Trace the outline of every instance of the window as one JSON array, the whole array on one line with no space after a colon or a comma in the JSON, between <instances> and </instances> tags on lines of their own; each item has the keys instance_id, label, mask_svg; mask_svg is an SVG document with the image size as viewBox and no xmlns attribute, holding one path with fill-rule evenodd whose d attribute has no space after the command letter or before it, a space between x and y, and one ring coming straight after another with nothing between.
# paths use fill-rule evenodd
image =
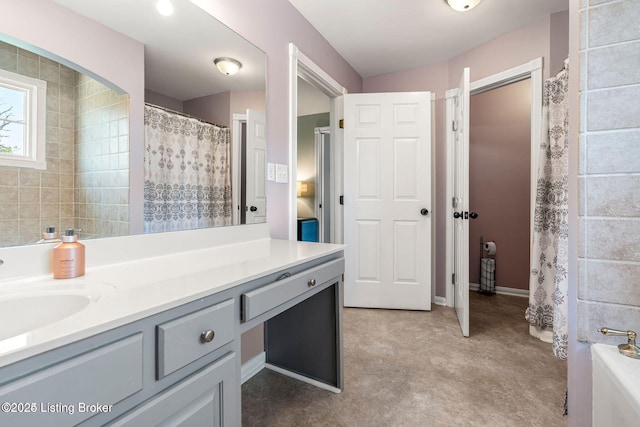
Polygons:
<instances>
[{"instance_id":1,"label":"window","mask_svg":"<svg viewBox=\"0 0 640 427\"><path fill-rule=\"evenodd\" d=\"M45 154L46 87L46 82L41 80L6 71L0 69L0 165L24 167L39 169L46 169Z\"/></svg>"}]
</instances>

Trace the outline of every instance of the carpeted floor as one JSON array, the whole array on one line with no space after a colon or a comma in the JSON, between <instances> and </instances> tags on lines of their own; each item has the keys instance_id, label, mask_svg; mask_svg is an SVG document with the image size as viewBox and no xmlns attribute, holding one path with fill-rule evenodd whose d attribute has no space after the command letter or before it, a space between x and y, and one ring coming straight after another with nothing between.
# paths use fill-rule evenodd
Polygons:
<instances>
[{"instance_id":1,"label":"carpeted floor","mask_svg":"<svg viewBox=\"0 0 640 427\"><path fill-rule=\"evenodd\" d=\"M528 299L501 295L485 296L471 292L470 338L462 338L454 309L434 305L432 312L359 309L344 309L345 387L341 394L334 394L297 381L265 369L242 386L243 426L534 426L565 426L567 420L562 415L566 382L566 364L553 356L551 346L528 335L528 326L523 317Z\"/></svg>"}]
</instances>

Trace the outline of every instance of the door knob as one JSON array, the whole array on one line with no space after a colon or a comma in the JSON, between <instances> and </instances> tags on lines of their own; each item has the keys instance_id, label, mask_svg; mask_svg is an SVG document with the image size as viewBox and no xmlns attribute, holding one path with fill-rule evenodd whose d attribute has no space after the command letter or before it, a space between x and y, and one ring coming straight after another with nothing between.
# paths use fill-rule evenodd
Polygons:
<instances>
[{"instance_id":1,"label":"door knob","mask_svg":"<svg viewBox=\"0 0 640 427\"><path fill-rule=\"evenodd\" d=\"M471 212L469 215L471 219L475 219L478 218L479 215L475 212Z\"/></svg>"},{"instance_id":2,"label":"door knob","mask_svg":"<svg viewBox=\"0 0 640 427\"><path fill-rule=\"evenodd\" d=\"M425 216L429 214L429 210L425 208L422 208L420 211L421 215Z\"/></svg>"},{"instance_id":3,"label":"door knob","mask_svg":"<svg viewBox=\"0 0 640 427\"><path fill-rule=\"evenodd\" d=\"M453 216L454 216L455 219L463 218L463 212L454 212Z\"/></svg>"},{"instance_id":4,"label":"door knob","mask_svg":"<svg viewBox=\"0 0 640 427\"><path fill-rule=\"evenodd\" d=\"M251 206L249 210L252 212L255 212L259 209L255 206Z\"/></svg>"}]
</instances>

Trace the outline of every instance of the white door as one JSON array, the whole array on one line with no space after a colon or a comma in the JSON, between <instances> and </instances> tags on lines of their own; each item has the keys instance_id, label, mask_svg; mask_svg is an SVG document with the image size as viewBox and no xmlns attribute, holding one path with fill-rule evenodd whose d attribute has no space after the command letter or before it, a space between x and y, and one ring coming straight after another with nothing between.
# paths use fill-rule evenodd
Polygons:
<instances>
[{"instance_id":1,"label":"white door","mask_svg":"<svg viewBox=\"0 0 640 427\"><path fill-rule=\"evenodd\" d=\"M431 109L429 92L407 93L351 94L344 96L344 207L345 279L344 306L381 308L431 310L431 138Z\"/></svg>"},{"instance_id":2,"label":"white door","mask_svg":"<svg viewBox=\"0 0 640 427\"><path fill-rule=\"evenodd\" d=\"M264 113L249 109L247 110L246 159L246 224L266 222L266 119Z\"/></svg>"},{"instance_id":3,"label":"white door","mask_svg":"<svg viewBox=\"0 0 640 427\"><path fill-rule=\"evenodd\" d=\"M449 92L455 92L454 99L454 117L451 125L453 130L454 158L454 174L453 192L454 231L453 235L454 263L453 269L454 273L453 281L454 285L454 305L464 337L469 337L469 187L469 108L470 104L469 81L469 68L464 68L459 87Z\"/></svg>"}]
</instances>

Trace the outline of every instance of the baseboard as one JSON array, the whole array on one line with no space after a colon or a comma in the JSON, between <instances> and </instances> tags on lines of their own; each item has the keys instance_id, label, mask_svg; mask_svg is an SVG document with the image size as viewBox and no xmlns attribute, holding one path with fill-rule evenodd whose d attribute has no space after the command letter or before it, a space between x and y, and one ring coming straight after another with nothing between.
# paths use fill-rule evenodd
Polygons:
<instances>
[{"instance_id":1,"label":"baseboard","mask_svg":"<svg viewBox=\"0 0 640 427\"><path fill-rule=\"evenodd\" d=\"M513 288L496 286L495 288L497 294L522 297L529 298L529 292L528 290ZM469 283L469 291L478 291L480 287L478 283Z\"/></svg>"},{"instance_id":2,"label":"baseboard","mask_svg":"<svg viewBox=\"0 0 640 427\"><path fill-rule=\"evenodd\" d=\"M326 390L339 394L342 390L337 388L321 382L301 375L271 364L265 363L264 367L268 369L272 370L281 374L317 387Z\"/></svg>"},{"instance_id":3,"label":"baseboard","mask_svg":"<svg viewBox=\"0 0 640 427\"><path fill-rule=\"evenodd\" d=\"M444 297L435 296L434 300L434 304L441 306L446 306L446 298Z\"/></svg>"},{"instance_id":4,"label":"baseboard","mask_svg":"<svg viewBox=\"0 0 640 427\"><path fill-rule=\"evenodd\" d=\"M244 363L241 367L241 384L243 384L250 379L255 375L261 371L265 367L266 357L266 353L263 351L248 361Z\"/></svg>"}]
</instances>

